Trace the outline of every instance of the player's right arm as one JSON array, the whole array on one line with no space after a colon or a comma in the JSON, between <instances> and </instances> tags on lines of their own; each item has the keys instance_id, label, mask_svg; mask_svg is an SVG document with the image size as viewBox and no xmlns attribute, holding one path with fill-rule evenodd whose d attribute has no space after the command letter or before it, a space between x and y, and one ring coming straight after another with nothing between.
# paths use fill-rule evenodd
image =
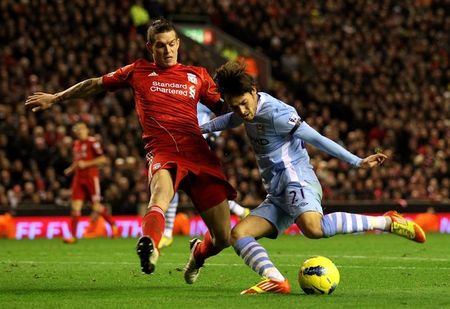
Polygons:
<instances>
[{"instance_id":1,"label":"player's right arm","mask_svg":"<svg viewBox=\"0 0 450 309\"><path fill-rule=\"evenodd\" d=\"M92 78L88 79L76 84L69 88L63 91L53 94L41 92L37 92L28 97L25 103L26 107L32 108L33 113L34 112L50 108L53 104L61 102L67 100L81 98L88 98L105 91L101 77L96 78Z\"/></svg>"},{"instance_id":2,"label":"player's right arm","mask_svg":"<svg viewBox=\"0 0 450 309\"><path fill-rule=\"evenodd\" d=\"M222 131L225 129L234 128L238 126L243 123L243 120L239 116L232 112L224 115L219 116L208 122L200 126L201 131L203 134L206 133L210 133L218 131Z\"/></svg>"},{"instance_id":3,"label":"player's right arm","mask_svg":"<svg viewBox=\"0 0 450 309\"><path fill-rule=\"evenodd\" d=\"M64 175L68 176L74 173L74 172L77 167L77 162L73 162L69 167L64 170Z\"/></svg>"},{"instance_id":4,"label":"player's right arm","mask_svg":"<svg viewBox=\"0 0 450 309\"><path fill-rule=\"evenodd\" d=\"M120 68L113 72L106 74L101 77L87 79L63 91L54 94L39 92L37 92L27 98L25 105L31 108L34 112L50 108L53 104L72 99L83 98L88 98L107 90L111 91L129 86L131 78L132 78L136 62Z\"/></svg>"}]
</instances>

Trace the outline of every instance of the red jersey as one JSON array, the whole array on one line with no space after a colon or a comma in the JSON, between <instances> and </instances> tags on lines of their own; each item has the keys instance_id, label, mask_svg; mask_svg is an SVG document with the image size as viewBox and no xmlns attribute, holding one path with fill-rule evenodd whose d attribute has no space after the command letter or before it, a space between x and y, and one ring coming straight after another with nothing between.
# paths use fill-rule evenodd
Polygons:
<instances>
[{"instance_id":1,"label":"red jersey","mask_svg":"<svg viewBox=\"0 0 450 309\"><path fill-rule=\"evenodd\" d=\"M134 94L137 114L143 131L142 137L145 143L146 152L152 152L157 149L169 152L183 152L198 151L200 143L203 147L206 143L199 129L196 109L199 101L210 107L219 101L220 97L215 84L205 68L177 64L168 68L160 68L155 63L151 63L143 59L139 59L133 63L101 77L105 89L112 90L127 87L132 87Z\"/></svg>"},{"instance_id":2,"label":"red jersey","mask_svg":"<svg viewBox=\"0 0 450 309\"><path fill-rule=\"evenodd\" d=\"M100 143L93 137L87 137L89 138L83 141L81 140L75 140L73 147L73 158L74 162L82 160L85 161L89 161L103 155L103 150ZM92 166L84 169L75 169L75 178L84 177L82 178L94 177L98 177L99 171L96 166Z\"/></svg>"}]
</instances>

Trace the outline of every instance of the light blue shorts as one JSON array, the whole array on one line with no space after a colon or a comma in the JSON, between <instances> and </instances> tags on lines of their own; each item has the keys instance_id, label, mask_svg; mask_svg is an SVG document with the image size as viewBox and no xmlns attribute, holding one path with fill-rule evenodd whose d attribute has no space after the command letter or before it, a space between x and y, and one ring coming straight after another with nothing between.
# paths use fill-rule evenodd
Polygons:
<instances>
[{"instance_id":1,"label":"light blue shorts","mask_svg":"<svg viewBox=\"0 0 450 309\"><path fill-rule=\"evenodd\" d=\"M306 212L316 212L323 213L321 204L322 194L323 193L319 182L307 183L303 186L297 182L290 182L285 189L279 196L268 195L266 199L256 208L251 211L251 215L259 216L267 220L275 227L277 231L276 235L269 236L269 238L276 238L295 222L298 216Z\"/></svg>"}]
</instances>

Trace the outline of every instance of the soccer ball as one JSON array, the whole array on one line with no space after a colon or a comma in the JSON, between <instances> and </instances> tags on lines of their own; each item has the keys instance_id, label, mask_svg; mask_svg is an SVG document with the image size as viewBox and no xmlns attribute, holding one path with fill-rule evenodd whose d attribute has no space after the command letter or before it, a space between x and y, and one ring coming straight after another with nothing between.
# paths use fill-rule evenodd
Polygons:
<instances>
[{"instance_id":1,"label":"soccer ball","mask_svg":"<svg viewBox=\"0 0 450 309\"><path fill-rule=\"evenodd\" d=\"M338 269L330 259L322 256L315 256L306 260L302 265L299 272L298 279L300 286L306 294L317 294L321 295L326 294L331 294L336 288L340 280L340 275Z\"/></svg>"}]
</instances>

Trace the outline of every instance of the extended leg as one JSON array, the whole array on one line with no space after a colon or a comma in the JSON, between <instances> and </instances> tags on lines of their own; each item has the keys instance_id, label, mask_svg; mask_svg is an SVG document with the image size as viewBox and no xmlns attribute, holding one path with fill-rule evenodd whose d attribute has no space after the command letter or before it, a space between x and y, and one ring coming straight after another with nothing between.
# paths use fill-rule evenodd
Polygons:
<instances>
[{"instance_id":1,"label":"extended leg","mask_svg":"<svg viewBox=\"0 0 450 309\"><path fill-rule=\"evenodd\" d=\"M259 238L270 235L276 232L275 228L264 218L257 216L249 215L233 228L231 235L231 242L236 252L251 269L263 277L263 280L257 284L241 292L241 294L259 294L268 292L286 294L290 293L290 286L288 282L281 273L274 265L264 247L259 244L255 238Z\"/></svg>"},{"instance_id":2,"label":"extended leg","mask_svg":"<svg viewBox=\"0 0 450 309\"><path fill-rule=\"evenodd\" d=\"M148 207L147 212L144 217L142 223L142 236L138 241L136 249L140 259L142 272L149 274L154 272L156 263L159 257L159 252L157 247L164 231L165 219L164 214L168 207L169 203L174 194L172 177L168 170L162 169L153 175L150 185L151 189L151 198Z\"/></svg>"},{"instance_id":3,"label":"extended leg","mask_svg":"<svg viewBox=\"0 0 450 309\"><path fill-rule=\"evenodd\" d=\"M222 251L225 248L229 246L230 229L230 214L227 199L217 205L201 213L203 219L209 230L203 241L195 239L190 242L191 252L189 260L185 267L185 271L184 275L186 283L191 284L197 280L200 270L207 258L215 255Z\"/></svg>"}]
</instances>

